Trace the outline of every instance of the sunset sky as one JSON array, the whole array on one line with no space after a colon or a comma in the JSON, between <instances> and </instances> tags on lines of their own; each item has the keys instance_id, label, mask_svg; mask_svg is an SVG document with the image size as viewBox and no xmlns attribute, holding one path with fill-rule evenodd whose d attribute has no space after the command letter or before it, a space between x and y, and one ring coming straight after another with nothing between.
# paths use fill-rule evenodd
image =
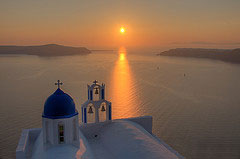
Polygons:
<instances>
[{"instance_id":1,"label":"sunset sky","mask_svg":"<svg viewBox=\"0 0 240 159\"><path fill-rule=\"evenodd\" d=\"M144 0L118 1L110 0L0 0L0 45L35 45L40 44L53 43L76 46L85 46L89 48L115 48L119 46L133 47L176 47L208 47L231 48L240 47L240 0ZM119 31L122 26L126 29L124 35Z\"/></svg>"}]
</instances>

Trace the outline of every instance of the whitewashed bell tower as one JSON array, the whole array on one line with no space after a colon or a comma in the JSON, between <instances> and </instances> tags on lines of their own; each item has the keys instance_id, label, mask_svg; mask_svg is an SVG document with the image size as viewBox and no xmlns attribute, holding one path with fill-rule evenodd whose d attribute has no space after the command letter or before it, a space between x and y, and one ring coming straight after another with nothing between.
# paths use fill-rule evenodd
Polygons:
<instances>
[{"instance_id":1,"label":"whitewashed bell tower","mask_svg":"<svg viewBox=\"0 0 240 159\"><path fill-rule=\"evenodd\" d=\"M101 84L101 85L95 80L92 85L87 85L88 91L88 100L83 104L82 105L82 122L85 123L93 122L106 121L111 120L112 116L111 113L111 102L105 100L105 84ZM93 117L93 121L88 121L88 119L91 115Z\"/></svg>"}]
</instances>

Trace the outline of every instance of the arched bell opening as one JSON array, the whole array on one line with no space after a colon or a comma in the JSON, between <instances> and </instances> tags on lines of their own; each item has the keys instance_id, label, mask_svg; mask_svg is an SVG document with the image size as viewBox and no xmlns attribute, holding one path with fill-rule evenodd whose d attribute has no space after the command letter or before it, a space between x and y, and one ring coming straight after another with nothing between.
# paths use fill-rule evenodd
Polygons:
<instances>
[{"instance_id":1,"label":"arched bell opening","mask_svg":"<svg viewBox=\"0 0 240 159\"><path fill-rule=\"evenodd\" d=\"M106 114L107 110L107 106L106 102L102 102L104 103L101 103L99 110L99 120L100 122L105 121L106 121L107 117L107 112Z\"/></svg>"},{"instance_id":2,"label":"arched bell opening","mask_svg":"<svg viewBox=\"0 0 240 159\"><path fill-rule=\"evenodd\" d=\"M100 90L99 86L95 86L93 89L93 101L98 101L100 98Z\"/></svg>"},{"instance_id":3,"label":"arched bell opening","mask_svg":"<svg viewBox=\"0 0 240 159\"><path fill-rule=\"evenodd\" d=\"M89 105L88 103L87 110L87 122L90 123L94 123L95 122L95 118L96 112L94 105L90 103Z\"/></svg>"}]
</instances>

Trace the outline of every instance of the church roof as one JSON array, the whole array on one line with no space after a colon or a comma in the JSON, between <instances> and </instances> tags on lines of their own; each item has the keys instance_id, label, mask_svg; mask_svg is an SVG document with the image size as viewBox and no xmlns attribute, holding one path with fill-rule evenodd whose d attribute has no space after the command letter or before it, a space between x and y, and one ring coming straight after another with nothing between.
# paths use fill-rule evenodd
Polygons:
<instances>
[{"instance_id":1,"label":"church roof","mask_svg":"<svg viewBox=\"0 0 240 159\"><path fill-rule=\"evenodd\" d=\"M115 158L120 159L181 159L185 157L183 157L159 139L145 130L142 126L134 122L129 121L125 119L121 119L119 120L113 120L112 122L84 124L80 126L79 137L80 135L80 146L78 147L74 146L70 144L62 144L51 147L50 149L44 150L43 143L43 132L41 132L35 141L33 146L31 159L50 159L54 158L61 159L71 159L75 158L94 159L111 159ZM136 121L144 121L142 124L147 125L150 123L145 121L141 117L139 118L135 118ZM96 137L95 135L99 135Z\"/></svg>"},{"instance_id":2,"label":"church roof","mask_svg":"<svg viewBox=\"0 0 240 159\"><path fill-rule=\"evenodd\" d=\"M59 88L52 94L52 95L48 97L45 103L43 112L42 117L47 118L54 119L69 118L78 114L78 112L75 108L75 104L72 98L68 94L64 92Z\"/></svg>"}]
</instances>

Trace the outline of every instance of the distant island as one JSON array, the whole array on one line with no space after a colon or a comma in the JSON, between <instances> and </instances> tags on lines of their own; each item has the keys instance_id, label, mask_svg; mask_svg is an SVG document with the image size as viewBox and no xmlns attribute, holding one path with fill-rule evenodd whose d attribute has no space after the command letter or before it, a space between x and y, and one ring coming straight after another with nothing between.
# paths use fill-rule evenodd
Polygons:
<instances>
[{"instance_id":1,"label":"distant island","mask_svg":"<svg viewBox=\"0 0 240 159\"><path fill-rule=\"evenodd\" d=\"M95 50L91 50L89 51L96 52L100 52L104 51L105 52L110 52L115 51L117 50L109 49L97 49Z\"/></svg>"},{"instance_id":2,"label":"distant island","mask_svg":"<svg viewBox=\"0 0 240 159\"><path fill-rule=\"evenodd\" d=\"M156 55L167 56L171 56L186 57L203 58L207 58L212 59L226 61L224 62L240 63L240 48L234 49L213 49L195 48L178 48L174 49L171 49L167 51L164 51Z\"/></svg>"},{"instance_id":3,"label":"distant island","mask_svg":"<svg viewBox=\"0 0 240 159\"><path fill-rule=\"evenodd\" d=\"M82 55L91 53L91 51L84 47L73 47L60 45L54 44L49 44L45 45L27 46L0 46L0 54L24 54L28 55L47 56L58 56L75 55Z\"/></svg>"}]
</instances>

